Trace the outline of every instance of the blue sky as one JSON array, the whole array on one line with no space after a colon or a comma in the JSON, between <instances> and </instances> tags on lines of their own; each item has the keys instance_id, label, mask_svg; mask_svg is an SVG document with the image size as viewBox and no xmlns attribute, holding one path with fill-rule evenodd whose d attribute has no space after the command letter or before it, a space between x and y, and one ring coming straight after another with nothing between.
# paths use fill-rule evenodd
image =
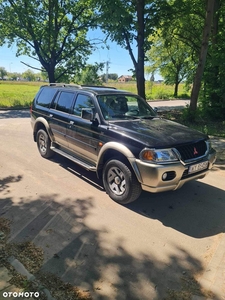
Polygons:
<instances>
[{"instance_id":1,"label":"blue sky","mask_svg":"<svg viewBox=\"0 0 225 300\"><path fill-rule=\"evenodd\" d=\"M99 62L97 63L109 61L109 73L116 73L120 76L121 75L131 75L133 74L127 70L134 68L132 62L127 50L123 49L115 43L110 43L110 49L103 49L99 46L98 50L95 51L91 56L88 61L90 63ZM40 64L34 60L26 56L22 56L16 57L16 46L9 48L6 46L2 46L0 49L0 67L4 67L8 72L17 72L22 73L28 69L28 67L20 62L22 61L32 66L36 67L40 67ZM104 68L103 73L107 72ZM38 71L32 70L36 73Z\"/></svg>"},{"instance_id":2,"label":"blue sky","mask_svg":"<svg viewBox=\"0 0 225 300\"><path fill-rule=\"evenodd\" d=\"M97 50L92 54L87 63L104 62L109 61L109 73L115 73L119 76L124 75L132 75L132 72L128 71L129 69L133 69L133 64L129 55L128 51L122 48L114 42L108 42L109 49L104 48L103 50L100 44ZM35 67L40 67L40 64L36 61L26 56L22 56L16 57L16 45L9 48L6 46L2 46L0 49L0 67L4 67L8 72L17 72L22 73L28 69L29 67L21 63L21 61L25 62L25 63ZM98 30L94 31L90 31L88 35L89 39L103 39L103 34ZM135 46L133 50L136 58L136 47ZM106 69L104 69L102 73L106 73ZM39 72L34 70L33 70L35 72Z\"/></svg>"}]
</instances>

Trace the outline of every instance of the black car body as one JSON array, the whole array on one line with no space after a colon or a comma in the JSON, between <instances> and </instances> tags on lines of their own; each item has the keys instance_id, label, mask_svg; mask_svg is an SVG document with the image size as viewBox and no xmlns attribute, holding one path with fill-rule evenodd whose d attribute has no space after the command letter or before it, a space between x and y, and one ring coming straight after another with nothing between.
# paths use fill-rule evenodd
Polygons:
<instances>
[{"instance_id":1,"label":"black car body","mask_svg":"<svg viewBox=\"0 0 225 300\"><path fill-rule=\"evenodd\" d=\"M136 200L139 196L142 189L151 192L157 192L175 190L183 185L187 181L204 177L212 167L216 157L216 152L211 147L210 141L207 135L174 122L158 117L156 113L145 100L134 94L112 88L57 84L41 87L34 99L31 108L31 118L34 140L37 144L41 155L46 158L50 157L56 152L70 159L88 170L96 172L97 176L102 178L105 190L113 200L123 204Z\"/></svg>"}]
</instances>

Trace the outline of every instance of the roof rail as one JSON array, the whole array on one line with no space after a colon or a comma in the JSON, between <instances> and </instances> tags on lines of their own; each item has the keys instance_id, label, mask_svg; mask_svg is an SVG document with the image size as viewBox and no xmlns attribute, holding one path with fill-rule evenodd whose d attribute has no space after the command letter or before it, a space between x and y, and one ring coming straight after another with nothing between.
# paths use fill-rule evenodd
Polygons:
<instances>
[{"instance_id":1,"label":"roof rail","mask_svg":"<svg viewBox=\"0 0 225 300\"><path fill-rule=\"evenodd\" d=\"M117 89L115 87L105 86L91 85L81 85L81 87L88 87L92 88L90 87L97 88L102 88L105 89L103 88Z\"/></svg>"},{"instance_id":2,"label":"roof rail","mask_svg":"<svg viewBox=\"0 0 225 300\"><path fill-rule=\"evenodd\" d=\"M82 86L77 84L73 84L59 83L49 83L49 86L53 86L66 87L73 87L82 88Z\"/></svg>"}]
</instances>

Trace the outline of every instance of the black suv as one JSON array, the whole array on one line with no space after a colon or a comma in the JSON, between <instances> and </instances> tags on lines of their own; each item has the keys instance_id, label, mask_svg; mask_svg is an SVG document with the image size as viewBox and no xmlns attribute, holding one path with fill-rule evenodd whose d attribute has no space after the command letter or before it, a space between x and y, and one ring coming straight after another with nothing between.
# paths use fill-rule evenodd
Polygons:
<instances>
[{"instance_id":1,"label":"black suv","mask_svg":"<svg viewBox=\"0 0 225 300\"><path fill-rule=\"evenodd\" d=\"M212 167L216 157L216 151L212 149L208 136L204 134L174 122L158 117L156 113L145 100L134 94L112 88L59 84L51 84L40 88L31 105L31 118L34 140L37 144L40 154L45 158L49 158L56 152L68 158L88 170L96 172L97 176L102 179L105 190L111 198L119 203L124 204L134 201L139 197L142 189L151 192L159 192L179 189L185 182L194 179L203 178Z\"/></svg>"}]
</instances>

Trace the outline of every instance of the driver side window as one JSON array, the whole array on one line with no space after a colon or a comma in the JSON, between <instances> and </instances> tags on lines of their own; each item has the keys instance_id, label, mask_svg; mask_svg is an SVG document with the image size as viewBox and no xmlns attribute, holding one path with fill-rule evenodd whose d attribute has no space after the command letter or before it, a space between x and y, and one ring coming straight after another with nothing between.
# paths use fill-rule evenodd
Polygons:
<instances>
[{"instance_id":1,"label":"driver side window","mask_svg":"<svg viewBox=\"0 0 225 300\"><path fill-rule=\"evenodd\" d=\"M89 108L93 109L94 107L93 101L92 100L89 96L82 94L78 94L73 110L73 114L77 116L81 117L81 113L83 108Z\"/></svg>"}]
</instances>

